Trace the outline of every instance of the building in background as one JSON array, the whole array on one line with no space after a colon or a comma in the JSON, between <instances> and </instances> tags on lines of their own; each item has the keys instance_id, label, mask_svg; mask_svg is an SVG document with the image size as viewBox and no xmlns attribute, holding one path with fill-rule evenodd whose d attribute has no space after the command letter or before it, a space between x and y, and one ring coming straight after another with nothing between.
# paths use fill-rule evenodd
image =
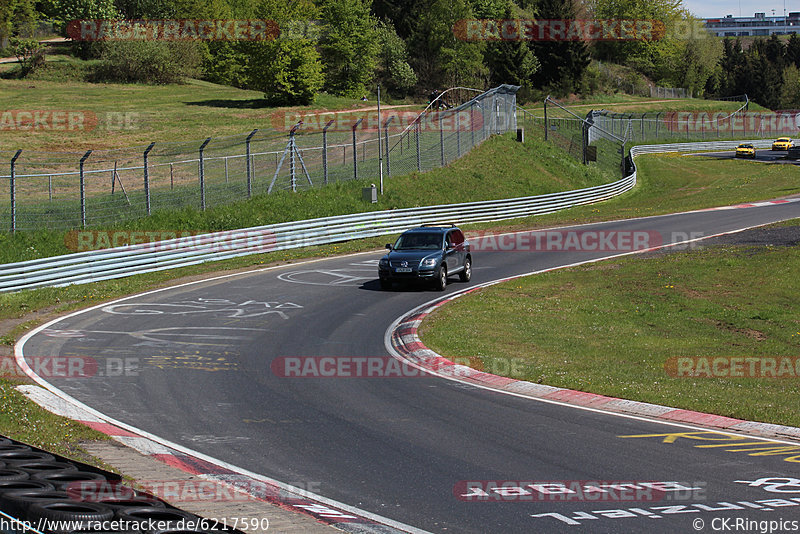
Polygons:
<instances>
[{"instance_id":1,"label":"building in background","mask_svg":"<svg viewBox=\"0 0 800 534\"><path fill-rule=\"evenodd\" d=\"M738 36L768 36L774 34L782 35L796 33L800 33L800 12L791 12L786 16L777 16L767 17L765 13L755 13L753 17L734 17L728 14L725 18L704 19L705 26L708 30L721 37Z\"/></svg>"}]
</instances>

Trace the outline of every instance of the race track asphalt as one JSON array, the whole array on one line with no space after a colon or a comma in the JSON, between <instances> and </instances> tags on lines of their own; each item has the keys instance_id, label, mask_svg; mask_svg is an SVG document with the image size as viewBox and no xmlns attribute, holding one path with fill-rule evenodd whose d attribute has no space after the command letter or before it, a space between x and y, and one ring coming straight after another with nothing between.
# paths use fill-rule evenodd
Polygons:
<instances>
[{"instance_id":1,"label":"race track asphalt","mask_svg":"<svg viewBox=\"0 0 800 534\"><path fill-rule=\"evenodd\" d=\"M92 377L46 378L54 387L115 419L210 456L382 516L432 532L696 532L699 518L710 532L712 521L735 517L753 520L800 520L800 480L779 485L737 482L779 477L800 479L800 446L781 452L773 442L743 452L743 441L658 422L596 412L507 395L433 377L374 378L278 377L271 367L277 357L386 357L385 329L401 314L438 296L425 287L380 291L375 270L381 251L289 265L156 291L68 317L31 337L23 347L27 360L53 355L96 359L99 372ZM612 222L577 227L582 232L644 232L657 244L728 232L800 216L800 201ZM584 251L481 250L474 253L473 280L465 285L452 278L447 292L507 276L618 254L620 250ZM640 491L586 492L580 500L562 501L537 489L525 499L506 502L464 501L466 481L564 482L568 487L629 482ZM641 493L643 482L673 482L695 490ZM129 372L118 371L124 361Z\"/></svg>"}]
</instances>

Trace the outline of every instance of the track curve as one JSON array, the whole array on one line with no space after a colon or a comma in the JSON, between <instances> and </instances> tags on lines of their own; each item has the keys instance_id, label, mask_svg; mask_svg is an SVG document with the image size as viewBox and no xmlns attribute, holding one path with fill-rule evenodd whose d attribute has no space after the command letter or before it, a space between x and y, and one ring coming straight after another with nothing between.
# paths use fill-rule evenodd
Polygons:
<instances>
[{"instance_id":1,"label":"track curve","mask_svg":"<svg viewBox=\"0 0 800 534\"><path fill-rule=\"evenodd\" d=\"M792 496L766 491L767 484L744 484L768 477L800 478L800 445L793 456L778 453L759 455L729 451L734 446L697 448L718 436L665 438L657 435L692 431L660 423L541 403L431 377L397 378L282 378L270 368L276 358L316 356L387 356L383 332L399 315L433 298L427 290L381 292L375 275L379 251L228 276L152 292L82 311L33 331L17 345L17 357L57 356L90 357L97 362L104 376L44 379L55 389L125 423L226 462L297 486L313 486L324 496L431 532L620 532L691 532L693 519L701 516L709 522L718 515L768 519L800 517L800 479ZM673 481L700 488L678 502L603 502L586 499L567 502L539 498L522 502L463 502L464 481L535 481ZM768 203L580 226L585 231L658 233L665 244L693 235L730 232L800 216L800 202ZM538 252L498 251L476 253L472 285L509 276L619 254L619 250ZM779 496L789 504L757 502ZM133 371L111 373L126 361ZM667 505L684 506L681 511L654 508ZM448 293L466 287L453 281Z\"/></svg>"}]
</instances>

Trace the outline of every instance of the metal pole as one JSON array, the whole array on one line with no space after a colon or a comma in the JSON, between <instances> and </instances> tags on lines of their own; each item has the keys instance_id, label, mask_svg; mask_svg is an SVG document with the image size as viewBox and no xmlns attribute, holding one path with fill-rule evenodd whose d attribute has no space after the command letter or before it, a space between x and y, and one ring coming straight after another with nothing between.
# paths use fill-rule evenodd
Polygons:
<instances>
[{"instance_id":1,"label":"metal pole","mask_svg":"<svg viewBox=\"0 0 800 534\"><path fill-rule=\"evenodd\" d=\"M170 163L170 189L173 190L174 186L174 180L173 167L173 163Z\"/></svg>"},{"instance_id":2,"label":"metal pole","mask_svg":"<svg viewBox=\"0 0 800 534\"><path fill-rule=\"evenodd\" d=\"M290 184L293 192L296 192L296 185L295 162L295 143L294 130L290 135L289 147L290 157Z\"/></svg>"},{"instance_id":3,"label":"metal pole","mask_svg":"<svg viewBox=\"0 0 800 534\"><path fill-rule=\"evenodd\" d=\"M377 101L378 123L378 144L379 166L380 193L382 196L384 192L383 173L382 151L381 140L381 111L380 107L381 99L380 88L380 84L378 84L377 89ZM388 144L388 137L387 139L387 146ZM388 145L387 150L388 152ZM387 164L388 166L388 159Z\"/></svg>"},{"instance_id":4,"label":"metal pole","mask_svg":"<svg viewBox=\"0 0 800 534\"><path fill-rule=\"evenodd\" d=\"M386 166L387 176L391 176L390 166L389 143L389 125L395 117L391 116L385 123L384 133L385 137ZM381 194L383 194L383 189L381 186Z\"/></svg>"},{"instance_id":5,"label":"metal pole","mask_svg":"<svg viewBox=\"0 0 800 534\"><path fill-rule=\"evenodd\" d=\"M225 156L224 159L225 179L225 183L227 184L229 180L228 158L228 156Z\"/></svg>"},{"instance_id":6,"label":"metal pole","mask_svg":"<svg viewBox=\"0 0 800 534\"><path fill-rule=\"evenodd\" d=\"M327 131L330 126L335 122L335 119L330 119L332 120L328 121L323 129L323 148L322 157L324 180L324 185L328 185L328 172L327 137Z\"/></svg>"},{"instance_id":7,"label":"metal pole","mask_svg":"<svg viewBox=\"0 0 800 534\"><path fill-rule=\"evenodd\" d=\"M144 152L143 156L144 162L144 188L145 194L146 212L148 216L151 214L150 190L149 185L148 155L154 146L156 142L152 142L147 148Z\"/></svg>"},{"instance_id":8,"label":"metal pole","mask_svg":"<svg viewBox=\"0 0 800 534\"><path fill-rule=\"evenodd\" d=\"M48 187L49 201L52 201L52 175L49 175L48 178Z\"/></svg>"},{"instance_id":9,"label":"metal pole","mask_svg":"<svg viewBox=\"0 0 800 534\"><path fill-rule=\"evenodd\" d=\"M460 112L456 111L455 113L456 123L456 129L457 151L457 157L460 158L461 156L460 132Z\"/></svg>"},{"instance_id":10,"label":"metal pole","mask_svg":"<svg viewBox=\"0 0 800 534\"><path fill-rule=\"evenodd\" d=\"M352 125L352 134L353 156L353 163L354 179L358 179L357 164L357 156L356 133L356 129L361 122L362 122L363 118L359 118L357 122Z\"/></svg>"},{"instance_id":11,"label":"metal pole","mask_svg":"<svg viewBox=\"0 0 800 534\"><path fill-rule=\"evenodd\" d=\"M416 118L415 130L416 152L416 159L418 172L421 172L421 161L420 140L420 117Z\"/></svg>"},{"instance_id":12,"label":"metal pole","mask_svg":"<svg viewBox=\"0 0 800 534\"><path fill-rule=\"evenodd\" d=\"M204 157L203 153L205 148L211 140L211 137L208 137L202 144L199 148L199 181L201 197L201 210L205 212L206 206L205 195L204 172Z\"/></svg>"},{"instance_id":13,"label":"metal pole","mask_svg":"<svg viewBox=\"0 0 800 534\"><path fill-rule=\"evenodd\" d=\"M247 184L247 195L250 199L252 195L252 179L253 171L252 173L251 150L251 140L258 131L258 129L254 129L246 138L246 156L247 160L246 164Z\"/></svg>"},{"instance_id":14,"label":"metal pole","mask_svg":"<svg viewBox=\"0 0 800 534\"><path fill-rule=\"evenodd\" d=\"M439 111L437 116L438 124L440 135L440 147L441 165L443 168L446 164L445 160L444 145L444 140L442 122L442 116L444 112Z\"/></svg>"},{"instance_id":15,"label":"metal pole","mask_svg":"<svg viewBox=\"0 0 800 534\"><path fill-rule=\"evenodd\" d=\"M476 117L474 109L475 105L470 106L470 120L469 122L470 126L471 142L470 149L475 146L475 126L474 128L475 121L475 117Z\"/></svg>"},{"instance_id":16,"label":"metal pole","mask_svg":"<svg viewBox=\"0 0 800 534\"><path fill-rule=\"evenodd\" d=\"M15 168L16 162L23 149L19 149L12 158L10 164L10 191L11 213L11 232L15 234L16 228L16 209L15 186Z\"/></svg>"},{"instance_id":17,"label":"metal pole","mask_svg":"<svg viewBox=\"0 0 800 534\"><path fill-rule=\"evenodd\" d=\"M80 166L80 192L81 214L81 226L84 227L86 226L86 215L85 192L85 188L84 165L85 161L91 154L93 150L88 150L80 160L79 164Z\"/></svg>"}]
</instances>

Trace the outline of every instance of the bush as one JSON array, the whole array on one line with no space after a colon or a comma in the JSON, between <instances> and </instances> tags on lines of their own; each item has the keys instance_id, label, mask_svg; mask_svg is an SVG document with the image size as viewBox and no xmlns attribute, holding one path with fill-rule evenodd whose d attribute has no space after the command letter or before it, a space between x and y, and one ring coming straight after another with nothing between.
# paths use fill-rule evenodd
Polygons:
<instances>
[{"instance_id":1,"label":"bush","mask_svg":"<svg viewBox=\"0 0 800 534\"><path fill-rule=\"evenodd\" d=\"M31 73L45 63L45 47L35 39L23 39L12 37L10 40L10 45L13 53L19 61L20 67L20 77L24 77Z\"/></svg>"},{"instance_id":2,"label":"bush","mask_svg":"<svg viewBox=\"0 0 800 534\"><path fill-rule=\"evenodd\" d=\"M98 81L109 81L157 84L181 83L185 77L197 77L202 59L202 52L199 44L191 42L127 41L110 41L103 44L101 58L103 62L97 73Z\"/></svg>"}]
</instances>

